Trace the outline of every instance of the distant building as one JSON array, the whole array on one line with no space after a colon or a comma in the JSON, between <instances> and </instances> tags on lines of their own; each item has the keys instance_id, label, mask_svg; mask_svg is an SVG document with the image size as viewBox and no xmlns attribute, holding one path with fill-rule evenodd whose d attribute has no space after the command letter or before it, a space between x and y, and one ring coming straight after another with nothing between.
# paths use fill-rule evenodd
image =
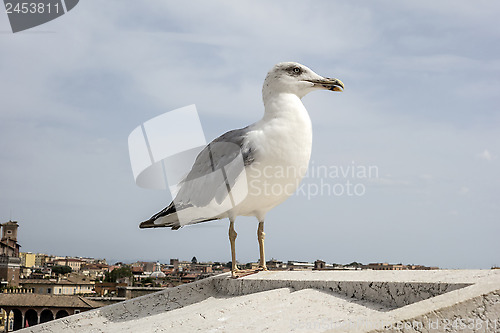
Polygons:
<instances>
[{"instance_id":1,"label":"distant building","mask_svg":"<svg viewBox=\"0 0 500 333\"><path fill-rule=\"evenodd\" d=\"M54 266L68 266L72 268L72 271L77 272L81 270L82 265L86 264L88 263L84 260L72 258L66 258L62 259L54 259L52 262Z\"/></svg>"},{"instance_id":2,"label":"distant building","mask_svg":"<svg viewBox=\"0 0 500 333\"><path fill-rule=\"evenodd\" d=\"M314 264L314 269L317 270L324 270L326 267L326 263L322 260L316 260Z\"/></svg>"},{"instance_id":3,"label":"distant building","mask_svg":"<svg viewBox=\"0 0 500 333\"><path fill-rule=\"evenodd\" d=\"M270 270L284 270L287 268L287 264L286 264L281 261L275 260L277 259L272 258L272 259L266 262L266 267Z\"/></svg>"},{"instance_id":4,"label":"distant building","mask_svg":"<svg viewBox=\"0 0 500 333\"><path fill-rule=\"evenodd\" d=\"M95 286L95 291L97 295L103 296L117 293L117 288L120 287L126 287L127 283L106 282L101 282L103 283L96 283Z\"/></svg>"},{"instance_id":5,"label":"distant building","mask_svg":"<svg viewBox=\"0 0 500 333\"><path fill-rule=\"evenodd\" d=\"M179 261L178 264L179 271L189 271L192 264L191 261Z\"/></svg>"},{"instance_id":6,"label":"distant building","mask_svg":"<svg viewBox=\"0 0 500 333\"><path fill-rule=\"evenodd\" d=\"M437 270L440 268L434 266L430 267L421 265L409 265L408 264L407 269L414 270Z\"/></svg>"},{"instance_id":7,"label":"distant building","mask_svg":"<svg viewBox=\"0 0 500 333\"><path fill-rule=\"evenodd\" d=\"M0 255L5 255L11 257L19 257L19 250L21 246L17 242L17 231L19 226L17 221L11 221L0 224L2 231L2 237L0 241Z\"/></svg>"},{"instance_id":8,"label":"distant building","mask_svg":"<svg viewBox=\"0 0 500 333\"><path fill-rule=\"evenodd\" d=\"M319 259L314 262L314 270L344 270L349 269L349 268L341 266L337 266L336 264L329 264L322 260Z\"/></svg>"},{"instance_id":9,"label":"distant building","mask_svg":"<svg viewBox=\"0 0 500 333\"><path fill-rule=\"evenodd\" d=\"M196 264L192 264L191 267L191 271L195 272L208 273L213 273L212 264L206 263L198 263Z\"/></svg>"},{"instance_id":10,"label":"distant building","mask_svg":"<svg viewBox=\"0 0 500 333\"><path fill-rule=\"evenodd\" d=\"M170 265L173 266L174 271L178 271L179 267L179 259L170 259Z\"/></svg>"},{"instance_id":11,"label":"distant building","mask_svg":"<svg viewBox=\"0 0 500 333\"><path fill-rule=\"evenodd\" d=\"M19 280L21 261L19 257L19 250L21 246L17 242L17 233L19 225L15 220L0 224L1 228L2 237L0 241L0 282L2 286L10 285L15 286L19 286Z\"/></svg>"},{"instance_id":12,"label":"distant building","mask_svg":"<svg viewBox=\"0 0 500 333\"><path fill-rule=\"evenodd\" d=\"M258 262L248 262L250 263L246 263L245 268L248 269L253 269L251 270L258 269L260 267L260 263Z\"/></svg>"},{"instance_id":13,"label":"distant building","mask_svg":"<svg viewBox=\"0 0 500 333\"><path fill-rule=\"evenodd\" d=\"M161 266L159 262L157 262L154 269L153 273L150 276L151 278L156 279L162 279L166 277L166 276L161 270Z\"/></svg>"},{"instance_id":14,"label":"distant building","mask_svg":"<svg viewBox=\"0 0 500 333\"><path fill-rule=\"evenodd\" d=\"M89 294L94 292L95 283L88 278L83 278L80 276L73 275L65 279L56 280L34 279L23 279L20 283L22 287L29 290L33 290L33 293L38 294L61 295L66 295Z\"/></svg>"},{"instance_id":15,"label":"distant building","mask_svg":"<svg viewBox=\"0 0 500 333\"><path fill-rule=\"evenodd\" d=\"M144 262L143 266L144 272L154 272L156 263L154 262Z\"/></svg>"},{"instance_id":16,"label":"distant building","mask_svg":"<svg viewBox=\"0 0 500 333\"><path fill-rule=\"evenodd\" d=\"M83 264L80 268L80 273L91 278L92 279L99 279L105 276L105 273L109 271L109 266L106 264L102 264L96 263L94 264Z\"/></svg>"},{"instance_id":17,"label":"distant building","mask_svg":"<svg viewBox=\"0 0 500 333\"><path fill-rule=\"evenodd\" d=\"M287 266L288 270L311 270L314 268L314 264L312 263L304 262L292 261L288 261Z\"/></svg>"},{"instance_id":18,"label":"distant building","mask_svg":"<svg viewBox=\"0 0 500 333\"><path fill-rule=\"evenodd\" d=\"M36 255L30 252L20 252L21 266L23 267L30 268L36 266Z\"/></svg>"},{"instance_id":19,"label":"distant building","mask_svg":"<svg viewBox=\"0 0 500 333\"><path fill-rule=\"evenodd\" d=\"M44 254L37 253L35 256L35 266L38 267L42 267L50 260L48 255Z\"/></svg>"},{"instance_id":20,"label":"distant building","mask_svg":"<svg viewBox=\"0 0 500 333\"><path fill-rule=\"evenodd\" d=\"M406 266L401 264L378 263L377 263L370 263L364 267L367 269L376 270L402 270L406 269Z\"/></svg>"},{"instance_id":21,"label":"distant building","mask_svg":"<svg viewBox=\"0 0 500 333\"><path fill-rule=\"evenodd\" d=\"M27 293L2 293L1 306L4 311L2 320L5 331L18 330L25 327L32 326L71 315L86 311L103 306L102 302L95 301L76 296L64 296L42 295Z\"/></svg>"},{"instance_id":22,"label":"distant building","mask_svg":"<svg viewBox=\"0 0 500 333\"><path fill-rule=\"evenodd\" d=\"M142 266L132 266L131 269L133 275L135 276L139 276L143 274L144 272L144 270Z\"/></svg>"},{"instance_id":23,"label":"distant building","mask_svg":"<svg viewBox=\"0 0 500 333\"><path fill-rule=\"evenodd\" d=\"M370 264L364 266L365 269L378 270L433 270L440 269L437 267L430 267L419 265L407 265L399 264L379 263L368 263Z\"/></svg>"}]
</instances>

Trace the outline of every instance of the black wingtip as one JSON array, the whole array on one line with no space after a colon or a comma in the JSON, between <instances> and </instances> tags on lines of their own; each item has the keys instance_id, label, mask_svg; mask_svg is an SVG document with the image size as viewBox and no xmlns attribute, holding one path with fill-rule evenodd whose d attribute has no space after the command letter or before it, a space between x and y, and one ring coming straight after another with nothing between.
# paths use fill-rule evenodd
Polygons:
<instances>
[{"instance_id":1,"label":"black wingtip","mask_svg":"<svg viewBox=\"0 0 500 333\"><path fill-rule=\"evenodd\" d=\"M177 230L181 228L182 226L178 223L173 223L169 224L165 223L161 224L157 224L156 225L155 220L151 219L140 223L139 226L140 229L153 228L166 228L164 227L170 228L173 230Z\"/></svg>"},{"instance_id":2,"label":"black wingtip","mask_svg":"<svg viewBox=\"0 0 500 333\"><path fill-rule=\"evenodd\" d=\"M153 221L149 220L147 221L141 222L139 226L140 229L151 228L153 228L157 227L154 223Z\"/></svg>"},{"instance_id":3,"label":"black wingtip","mask_svg":"<svg viewBox=\"0 0 500 333\"><path fill-rule=\"evenodd\" d=\"M155 223L157 220L163 217L176 213L176 208L173 202L172 201L169 205L146 221L140 223L139 226L140 229L153 228L168 227L172 227L173 231L181 227L178 224L178 220L176 224L175 218L173 221L172 221L165 223Z\"/></svg>"}]
</instances>

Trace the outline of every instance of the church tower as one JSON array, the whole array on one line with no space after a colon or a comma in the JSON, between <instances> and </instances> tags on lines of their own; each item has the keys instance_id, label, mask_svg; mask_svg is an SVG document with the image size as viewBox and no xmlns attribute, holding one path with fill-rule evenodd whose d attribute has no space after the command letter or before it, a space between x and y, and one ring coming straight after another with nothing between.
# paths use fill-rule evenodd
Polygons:
<instances>
[{"instance_id":1,"label":"church tower","mask_svg":"<svg viewBox=\"0 0 500 333\"><path fill-rule=\"evenodd\" d=\"M1 224L2 230L2 236L1 241L6 243L9 244L16 244L17 242L17 233L19 225L18 225L17 221L10 221L5 223Z\"/></svg>"},{"instance_id":2,"label":"church tower","mask_svg":"<svg viewBox=\"0 0 500 333\"><path fill-rule=\"evenodd\" d=\"M0 284L3 286L8 285L15 286L19 286L19 277L21 260L19 257L20 246L17 242L17 233L19 225L16 221L10 221L0 224L1 228L2 237L0 241Z\"/></svg>"}]
</instances>

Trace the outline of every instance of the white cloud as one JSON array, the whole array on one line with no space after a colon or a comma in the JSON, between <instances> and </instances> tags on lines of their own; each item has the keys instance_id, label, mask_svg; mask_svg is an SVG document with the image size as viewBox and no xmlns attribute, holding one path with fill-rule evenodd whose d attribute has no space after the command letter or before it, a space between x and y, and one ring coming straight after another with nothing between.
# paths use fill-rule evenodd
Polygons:
<instances>
[{"instance_id":1,"label":"white cloud","mask_svg":"<svg viewBox=\"0 0 500 333\"><path fill-rule=\"evenodd\" d=\"M490 161L493 159L493 155L486 149L484 151L477 155L480 158L485 160Z\"/></svg>"}]
</instances>

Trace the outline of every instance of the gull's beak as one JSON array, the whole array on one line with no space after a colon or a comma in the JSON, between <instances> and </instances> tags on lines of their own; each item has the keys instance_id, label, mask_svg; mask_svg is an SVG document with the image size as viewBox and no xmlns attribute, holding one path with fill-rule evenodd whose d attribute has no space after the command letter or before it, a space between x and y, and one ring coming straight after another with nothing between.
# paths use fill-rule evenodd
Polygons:
<instances>
[{"instance_id":1,"label":"gull's beak","mask_svg":"<svg viewBox=\"0 0 500 333\"><path fill-rule=\"evenodd\" d=\"M342 92L344 88L344 86L343 82L337 79L331 78L320 78L322 79L307 80L307 81L312 83L316 86L318 86L328 90Z\"/></svg>"}]
</instances>

